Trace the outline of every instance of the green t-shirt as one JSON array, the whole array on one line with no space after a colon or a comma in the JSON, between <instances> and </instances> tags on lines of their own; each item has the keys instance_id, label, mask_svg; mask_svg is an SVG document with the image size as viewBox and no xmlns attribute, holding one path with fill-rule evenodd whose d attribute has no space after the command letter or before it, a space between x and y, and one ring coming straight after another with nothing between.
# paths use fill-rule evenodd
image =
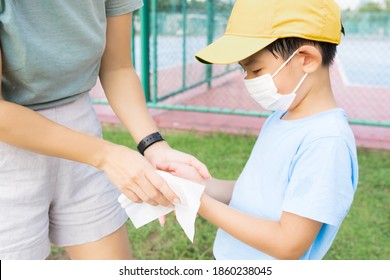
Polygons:
<instances>
[{"instance_id":1,"label":"green t-shirt","mask_svg":"<svg viewBox=\"0 0 390 280\"><path fill-rule=\"evenodd\" d=\"M0 38L3 60L2 95L5 100L26 106L32 109L43 109L71 102L81 94L89 91L96 83L99 70L101 57L105 48L106 16L115 16L134 11L142 6L142 0L0 0Z\"/></svg>"}]
</instances>

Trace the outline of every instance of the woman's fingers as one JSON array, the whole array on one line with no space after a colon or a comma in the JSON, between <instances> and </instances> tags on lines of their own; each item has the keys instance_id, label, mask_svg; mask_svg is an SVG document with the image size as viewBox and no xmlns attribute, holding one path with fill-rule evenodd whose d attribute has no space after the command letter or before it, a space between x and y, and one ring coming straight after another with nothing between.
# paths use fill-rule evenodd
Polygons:
<instances>
[{"instance_id":1,"label":"woman's fingers","mask_svg":"<svg viewBox=\"0 0 390 280\"><path fill-rule=\"evenodd\" d=\"M107 154L107 155L101 169L105 172L110 179L119 189L122 193L126 193L129 199L135 202L143 201L152 205L157 205L170 206L179 201L179 199L174 192L170 189L168 185L145 158L136 152L122 146L113 145Z\"/></svg>"},{"instance_id":2,"label":"woman's fingers","mask_svg":"<svg viewBox=\"0 0 390 280\"><path fill-rule=\"evenodd\" d=\"M163 178L154 171L148 171L145 173L148 180L153 187L154 189L148 189L144 188L145 192L156 201L160 204L166 206L171 206L173 202L174 203L179 203L180 201L179 197L172 191L168 185L163 179ZM149 190L150 192L151 193L146 192ZM158 190L157 192L154 190Z\"/></svg>"}]
</instances>

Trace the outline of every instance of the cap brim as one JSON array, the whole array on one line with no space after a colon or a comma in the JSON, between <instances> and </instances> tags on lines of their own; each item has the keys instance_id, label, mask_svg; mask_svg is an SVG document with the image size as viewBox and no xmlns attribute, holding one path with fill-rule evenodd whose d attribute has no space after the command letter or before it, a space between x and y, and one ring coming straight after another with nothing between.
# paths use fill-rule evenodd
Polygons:
<instances>
[{"instance_id":1,"label":"cap brim","mask_svg":"<svg viewBox=\"0 0 390 280\"><path fill-rule=\"evenodd\" d=\"M225 35L208 46L195 54L196 59L202 63L209 64L230 64L238 62L244 59L261 50L273 42L277 40L277 38L264 38L246 37L227 35Z\"/></svg>"}]
</instances>

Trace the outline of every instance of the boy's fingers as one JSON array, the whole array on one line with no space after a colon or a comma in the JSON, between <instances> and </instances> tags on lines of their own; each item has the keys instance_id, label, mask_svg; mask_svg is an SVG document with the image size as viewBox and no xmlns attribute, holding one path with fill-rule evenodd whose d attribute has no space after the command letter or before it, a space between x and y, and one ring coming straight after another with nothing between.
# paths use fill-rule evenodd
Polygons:
<instances>
[{"instance_id":1,"label":"boy's fingers","mask_svg":"<svg viewBox=\"0 0 390 280\"><path fill-rule=\"evenodd\" d=\"M199 173L204 179L207 179L211 177L211 175L208 170L207 166L194 157L192 156L190 156L189 165L193 166Z\"/></svg>"},{"instance_id":2,"label":"boy's fingers","mask_svg":"<svg viewBox=\"0 0 390 280\"><path fill-rule=\"evenodd\" d=\"M163 226L165 225L166 221L166 216L162 216L158 218L159 220L160 225Z\"/></svg>"}]
</instances>

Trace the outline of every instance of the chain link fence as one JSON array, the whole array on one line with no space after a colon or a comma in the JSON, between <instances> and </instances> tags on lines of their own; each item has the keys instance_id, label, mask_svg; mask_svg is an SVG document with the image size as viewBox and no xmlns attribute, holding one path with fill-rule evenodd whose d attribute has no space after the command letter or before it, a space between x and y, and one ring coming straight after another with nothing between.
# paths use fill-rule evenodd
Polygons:
<instances>
[{"instance_id":1,"label":"chain link fence","mask_svg":"<svg viewBox=\"0 0 390 280\"><path fill-rule=\"evenodd\" d=\"M134 15L134 45L133 56L136 69L142 79L149 108L258 116L268 116L270 112L265 111L247 95L242 80L243 76L238 65L204 65L196 61L194 57L195 53L219 37L223 35L234 1L218 1L210 0L201 2L185 0L167 1L172 3L171 7L160 7L157 0L144 1L145 7ZM346 32L339 47L335 62L331 69L332 86L339 106L345 109L352 124L375 126L390 127L390 13L362 13L349 11L342 14L343 22Z\"/></svg>"}]
</instances>

